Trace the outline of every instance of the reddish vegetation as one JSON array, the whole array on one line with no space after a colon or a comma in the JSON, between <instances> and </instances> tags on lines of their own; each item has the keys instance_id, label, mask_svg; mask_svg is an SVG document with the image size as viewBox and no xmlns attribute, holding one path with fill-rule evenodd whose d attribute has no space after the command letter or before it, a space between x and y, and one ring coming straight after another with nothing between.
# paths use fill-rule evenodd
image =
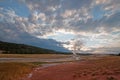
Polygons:
<instances>
[{"instance_id":1,"label":"reddish vegetation","mask_svg":"<svg viewBox=\"0 0 120 80\"><path fill-rule=\"evenodd\" d=\"M90 60L78 62L74 62L63 64L58 65L44 68L40 68L33 71L32 73L33 75L29 78L25 80L120 80L120 57L107 57L105 58L104 58L96 60Z\"/></svg>"}]
</instances>

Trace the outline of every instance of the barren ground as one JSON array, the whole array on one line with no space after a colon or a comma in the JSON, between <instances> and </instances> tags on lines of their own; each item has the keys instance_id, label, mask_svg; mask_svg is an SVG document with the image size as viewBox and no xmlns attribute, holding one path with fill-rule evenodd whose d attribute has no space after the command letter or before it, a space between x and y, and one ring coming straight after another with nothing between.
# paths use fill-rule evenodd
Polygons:
<instances>
[{"instance_id":1,"label":"barren ground","mask_svg":"<svg viewBox=\"0 0 120 80\"><path fill-rule=\"evenodd\" d=\"M89 61L89 59L82 61L70 62L64 63L57 65L46 67L38 67L33 70L30 74L30 76L25 78L25 80L120 80L120 57L116 56L108 56L110 57L105 57L97 59L92 60L91 58Z\"/></svg>"}]
</instances>

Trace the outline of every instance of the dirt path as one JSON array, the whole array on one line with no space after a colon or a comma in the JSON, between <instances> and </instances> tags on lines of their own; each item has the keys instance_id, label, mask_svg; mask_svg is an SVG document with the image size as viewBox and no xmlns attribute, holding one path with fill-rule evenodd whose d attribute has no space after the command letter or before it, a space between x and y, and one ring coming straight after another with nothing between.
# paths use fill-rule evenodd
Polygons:
<instances>
[{"instance_id":1,"label":"dirt path","mask_svg":"<svg viewBox=\"0 0 120 80\"><path fill-rule=\"evenodd\" d=\"M11 57L10 53L9 55L4 55L4 57L0 57L0 62L60 62L69 61L73 61L76 59L72 57L74 56L67 55L61 56L63 55L38 55L38 58L37 55L32 56L32 55L27 56L29 55L26 56L22 55L24 56L20 55L18 55L23 57L17 57L17 55L15 56L13 56L13 53L11 58L10 55ZM97 59L102 57L104 56L99 56L101 55L97 56L91 55L92 56L87 55L89 56L80 56L80 60L93 59Z\"/></svg>"},{"instance_id":2,"label":"dirt path","mask_svg":"<svg viewBox=\"0 0 120 80\"><path fill-rule=\"evenodd\" d=\"M29 76L24 80L120 80L120 68L118 63L120 63L120 59L118 60L113 60L115 59L111 60L107 59L104 63L103 61L105 60L101 61L103 60L94 61L90 60L92 61L82 61L65 63L57 65L46 67L42 68L44 67L39 67L33 70L33 72L29 74Z\"/></svg>"},{"instance_id":3,"label":"dirt path","mask_svg":"<svg viewBox=\"0 0 120 80\"><path fill-rule=\"evenodd\" d=\"M70 57L71 58L66 58L52 59L48 59L34 58L0 58L0 62L55 62L66 61L70 61L74 59Z\"/></svg>"}]
</instances>

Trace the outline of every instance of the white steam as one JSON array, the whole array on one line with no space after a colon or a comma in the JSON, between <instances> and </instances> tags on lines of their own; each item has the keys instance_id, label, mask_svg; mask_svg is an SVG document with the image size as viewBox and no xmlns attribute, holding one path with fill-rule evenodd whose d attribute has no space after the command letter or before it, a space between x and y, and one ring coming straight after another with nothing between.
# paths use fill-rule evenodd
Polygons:
<instances>
[{"instance_id":1,"label":"white steam","mask_svg":"<svg viewBox=\"0 0 120 80\"><path fill-rule=\"evenodd\" d=\"M80 53L81 49L84 45L83 41L82 41L78 39L72 41L72 46L71 50L73 54L73 57L77 60L79 60L79 55L76 54L79 53Z\"/></svg>"}]
</instances>

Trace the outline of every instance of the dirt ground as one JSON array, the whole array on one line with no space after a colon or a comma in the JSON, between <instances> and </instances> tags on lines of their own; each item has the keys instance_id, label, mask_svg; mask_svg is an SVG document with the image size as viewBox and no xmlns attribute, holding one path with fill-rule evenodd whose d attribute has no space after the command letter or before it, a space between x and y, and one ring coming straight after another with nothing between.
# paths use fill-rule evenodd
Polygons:
<instances>
[{"instance_id":1,"label":"dirt ground","mask_svg":"<svg viewBox=\"0 0 120 80\"><path fill-rule=\"evenodd\" d=\"M26 80L120 80L120 57L115 56L109 57L111 56L107 57L106 57L98 59L92 60L93 59L89 60L90 59L82 61L69 62L56 65L47 67L38 67L33 70L26 78L23 79Z\"/></svg>"}]
</instances>

